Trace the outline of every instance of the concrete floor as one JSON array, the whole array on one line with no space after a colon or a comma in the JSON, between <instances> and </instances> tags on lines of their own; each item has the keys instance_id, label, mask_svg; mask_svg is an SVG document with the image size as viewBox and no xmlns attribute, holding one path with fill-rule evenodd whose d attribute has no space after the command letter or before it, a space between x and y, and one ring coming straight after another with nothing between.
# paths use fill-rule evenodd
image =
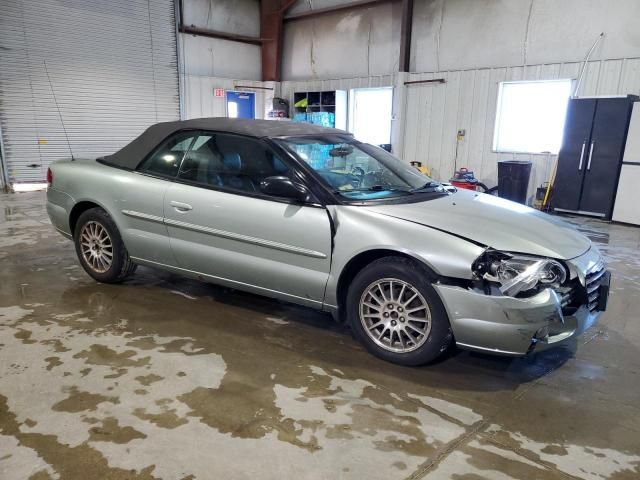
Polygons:
<instances>
[{"instance_id":1,"label":"concrete floor","mask_svg":"<svg viewBox=\"0 0 640 480\"><path fill-rule=\"evenodd\" d=\"M94 283L78 265L72 243L57 234L47 222L43 193L0 195L0 478L6 480L32 478L169 479L491 479L640 479L640 229L582 220L579 226L602 247L614 276L610 307L599 324L574 343L523 359L507 359L455 351L436 365L420 368L398 367L373 358L328 317L313 311L143 268L126 284L111 286Z\"/></svg>"}]
</instances>

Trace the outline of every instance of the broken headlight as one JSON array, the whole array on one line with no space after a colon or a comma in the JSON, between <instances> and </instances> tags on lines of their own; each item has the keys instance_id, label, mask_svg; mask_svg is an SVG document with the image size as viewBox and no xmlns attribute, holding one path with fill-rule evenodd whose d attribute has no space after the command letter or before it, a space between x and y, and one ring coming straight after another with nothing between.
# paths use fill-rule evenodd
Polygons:
<instances>
[{"instance_id":1,"label":"broken headlight","mask_svg":"<svg viewBox=\"0 0 640 480\"><path fill-rule=\"evenodd\" d=\"M474 273L482 279L498 284L501 294L509 296L516 296L520 293L530 291L539 287L557 287L564 283L567 278L567 271L564 265L558 261L553 259L509 254L498 252L485 252L474 264Z\"/></svg>"}]
</instances>

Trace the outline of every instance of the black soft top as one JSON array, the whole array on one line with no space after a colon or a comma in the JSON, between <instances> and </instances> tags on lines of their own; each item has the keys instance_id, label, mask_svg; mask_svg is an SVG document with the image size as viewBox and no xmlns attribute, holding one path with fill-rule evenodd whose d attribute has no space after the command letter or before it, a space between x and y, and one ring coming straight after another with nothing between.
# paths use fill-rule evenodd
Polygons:
<instances>
[{"instance_id":1,"label":"black soft top","mask_svg":"<svg viewBox=\"0 0 640 480\"><path fill-rule=\"evenodd\" d=\"M238 119L222 117L213 117L159 123L150 127L134 140L112 155L106 156L101 160L105 163L128 169L135 169L140 162L165 139L174 133L183 130L208 130L245 135L257 138L291 136L336 134L345 135L352 135L342 130L318 126L306 123L289 121L260 120Z\"/></svg>"}]
</instances>

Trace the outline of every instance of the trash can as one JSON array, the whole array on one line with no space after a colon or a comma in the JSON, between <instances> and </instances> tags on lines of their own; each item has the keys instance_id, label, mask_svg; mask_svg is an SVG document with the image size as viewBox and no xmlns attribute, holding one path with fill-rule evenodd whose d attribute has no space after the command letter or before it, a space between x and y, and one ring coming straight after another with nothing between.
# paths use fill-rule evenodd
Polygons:
<instances>
[{"instance_id":1,"label":"trash can","mask_svg":"<svg viewBox=\"0 0 640 480\"><path fill-rule=\"evenodd\" d=\"M528 161L521 161L511 160L509 161L502 161L498 162L498 196L503 198L523 204L526 204L527 194L532 162Z\"/></svg>"}]
</instances>

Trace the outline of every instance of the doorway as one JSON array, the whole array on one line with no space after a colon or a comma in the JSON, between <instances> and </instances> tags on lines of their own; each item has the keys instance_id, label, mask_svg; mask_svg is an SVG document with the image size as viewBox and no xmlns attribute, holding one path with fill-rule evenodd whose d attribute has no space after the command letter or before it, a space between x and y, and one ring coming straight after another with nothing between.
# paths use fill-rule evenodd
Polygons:
<instances>
[{"instance_id":1,"label":"doorway","mask_svg":"<svg viewBox=\"0 0 640 480\"><path fill-rule=\"evenodd\" d=\"M349 110L349 130L353 133L355 137L361 141L389 149L391 141L392 108L393 100L393 87L382 87L380 88L371 88L353 89L350 93Z\"/></svg>"},{"instance_id":2,"label":"doorway","mask_svg":"<svg viewBox=\"0 0 640 480\"><path fill-rule=\"evenodd\" d=\"M250 92L226 91L227 117L233 118L255 119L255 92Z\"/></svg>"}]
</instances>

